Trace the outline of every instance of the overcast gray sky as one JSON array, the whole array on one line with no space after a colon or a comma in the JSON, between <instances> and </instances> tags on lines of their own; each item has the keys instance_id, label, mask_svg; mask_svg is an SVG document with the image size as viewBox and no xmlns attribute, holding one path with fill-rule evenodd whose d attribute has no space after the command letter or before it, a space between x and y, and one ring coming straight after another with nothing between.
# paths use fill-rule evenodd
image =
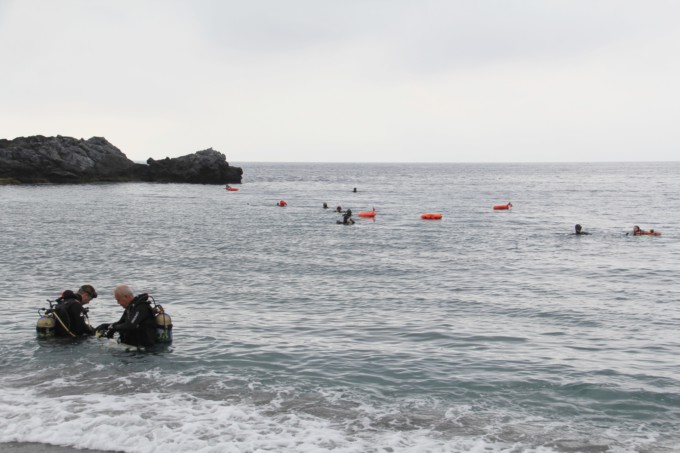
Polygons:
<instances>
[{"instance_id":1,"label":"overcast gray sky","mask_svg":"<svg viewBox=\"0 0 680 453\"><path fill-rule=\"evenodd\" d=\"M678 160L680 103L680 2L673 0L411 0L245 0L0 0L0 138L34 135L103 136L134 160L180 156L211 147L224 153L230 162L263 161L361 162L497 162Z\"/></svg>"}]
</instances>

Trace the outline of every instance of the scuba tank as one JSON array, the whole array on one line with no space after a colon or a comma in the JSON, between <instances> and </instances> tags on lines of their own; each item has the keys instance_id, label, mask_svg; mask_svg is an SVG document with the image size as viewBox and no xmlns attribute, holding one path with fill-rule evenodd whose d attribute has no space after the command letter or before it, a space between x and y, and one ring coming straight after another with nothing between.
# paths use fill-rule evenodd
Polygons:
<instances>
[{"instance_id":1,"label":"scuba tank","mask_svg":"<svg viewBox=\"0 0 680 453\"><path fill-rule=\"evenodd\" d=\"M156 303L155 299L151 296L149 296L153 302L154 305L153 309L155 317L157 340L158 343L172 343L172 320L169 314L166 313L161 305Z\"/></svg>"},{"instance_id":2,"label":"scuba tank","mask_svg":"<svg viewBox=\"0 0 680 453\"><path fill-rule=\"evenodd\" d=\"M67 309L68 299L74 298L75 294L69 290L65 290L60 297L55 300L46 299L50 307L37 310L40 316L36 324L36 330L39 337L45 338L57 336L66 336L77 337L70 329L71 325L70 317ZM87 320L87 316L88 308L83 306L82 311ZM87 322L89 325L89 318Z\"/></svg>"},{"instance_id":3,"label":"scuba tank","mask_svg":"<svg viewBox=\"0 0 680 453\"><path fill-rule=\"evenodd\" d=\"M42 308L38 310L39 318L36 324L36 331L39 337L44 338L54 337L56 330L56 322L53 314L51 309ZM50 302L50 308L51 306L51 301L47 300Z\"/></svg>"}]
</instances>

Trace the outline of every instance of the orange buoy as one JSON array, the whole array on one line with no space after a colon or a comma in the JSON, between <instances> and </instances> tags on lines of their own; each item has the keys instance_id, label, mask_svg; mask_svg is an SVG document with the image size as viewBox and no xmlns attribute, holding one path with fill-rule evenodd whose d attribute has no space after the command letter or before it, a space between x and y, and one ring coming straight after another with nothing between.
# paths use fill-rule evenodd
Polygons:
<instances>
[{"instance_id":1,"label":"orange buoy","mask_svg":"<svg viewBox=\"0 0 680 453\"><path fill-rule=\"evenodd\" d=\"M643 231L639 233L636 235L640 235L657 236L661 236L661 232L649 231Z\"/></svg>"},{"instance_id":2,"label":"orange buoy","mask_svg":"<svg viewBox=\"0 0 680 453\"><path fill-rule=\"evenodd\" d=\"M229 191L237 191L240 189L232 187L227 187L226 190Z\"/></svg>"},{"instance_id":3,"label":"orange buoy","mask_svg":"<svg viewBox=\"0 0 680 453\"><path fill-rule=\"evenodd\" d=\"M283 200L281 200L276 204L281 207L286 207L287 205L287 203Z\"/></svg>"},{"instance_id":4,"label":"orange buoy","mask_svg":"<svg viewBox=\"0 0 680 453\"><path fill-rule=\"evenodd\" d=\"M634 236L644 235L653 236L661 236L661 232L657 232L653 230L648 231L642 230L638 230L633 233Z\"/></svg>"},{"instance_id":5,"label":"orange buoy","mask_svg":"<svg viewBox=\"0 0 680 453\"><path fill-rule=\"evenodd\" d=\"M377 213L374 207L372 211L367 211L359 212L358 215L360 217L375 217L375 216Z\"/></svg>"},{"instance_id":6,"label":"orange buoy","mask_svg":"<svg viewBox=\"0 0 680 453\"><path fill-rule=\"evenodd\" d=\"M509 209L513 207L512 203L508 202L507 204L503 205L494 205L493 208L495 210L511 210Z\"/></svg>"},{"instance_id":7,"label":"orange buoy","mask_svg":"<svg viewBox=\"0 0 680 453\"><path fill-rule=\"evenodd\" d=\"M442 214L436 213L423 213L425 214L421 214L421 219L426 219L435 220L442 219Z\"/></svg>"},{"instance_id":8,"label":"orange buoy","mask_svg":"<svg viewBox=\"0 0 680 453\"><path fill-rule=\"evenodd\" d=\"M661 234L660 232L656 232L653 228L648 231L640 229L640 227L636 225L633 229L633 235L636 236L642 235L655 236L660 236ZM628 235L628 233L625 234Z\"/></svg>"}]
</instances>

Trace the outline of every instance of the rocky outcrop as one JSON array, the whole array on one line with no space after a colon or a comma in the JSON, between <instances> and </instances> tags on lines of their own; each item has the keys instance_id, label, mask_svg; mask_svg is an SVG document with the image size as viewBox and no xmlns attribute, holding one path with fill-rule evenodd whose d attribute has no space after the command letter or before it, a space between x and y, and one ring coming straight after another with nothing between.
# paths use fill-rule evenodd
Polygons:
<instances>
[{"instance_id":1,"label":"rocky outcrop","mask_svg":"<svg viewBox=\"0 0 680 453\"><path fill-rule=\"evenodd\" d=\"M117 148L103 138L95 137L86 140L60 136L54 137L33 136L29 137L20 137L13 140L0 140L0 177L11 178L20 182L43 182L70 183L117 180L123 175L131 171L135 164L131 161Z\"/></svg>"},{"instance_id":2,"label":"rocky outcrop","mask_svg":"<svg viewBox=\"0 0 680 453\"><path fill-rule=\"evenodd\" d=\"M147 161L146 180L156 182L177 182L211 184L241 183L242 169L238 167L230 167L224 154L210 148L193 154L171 159L156 160L149 158Z\"/></svg>"},{"instance_id":3,"label":"rocky outcrop","mask_svg":"<svg viewBox=\"0 0 680 453\"><path fill-rule=\"evenodd\" d=\"M102 137L94 137L87 140L60 136L54 137L33 136L17 138L13 140L0 139L0 182L21 183L78 183L140 181L214 184L241 183L242 169L238 167L230 167L223 153L210 149L173 159L168 158L158 161L149 158L147 165L135 163L127 158L125 154Z\"/></svg>"}]
</instances>

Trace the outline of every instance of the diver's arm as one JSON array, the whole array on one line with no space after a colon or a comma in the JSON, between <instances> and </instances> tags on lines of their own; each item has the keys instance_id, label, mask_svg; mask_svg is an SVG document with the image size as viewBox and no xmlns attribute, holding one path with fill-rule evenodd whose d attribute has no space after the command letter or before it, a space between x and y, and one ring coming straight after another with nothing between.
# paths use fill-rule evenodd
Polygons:
<instances>
[{"instance_id":1,"label":"diver's arm","mask_svg":"<svg viewBox=\"0 0 680 453\"><path fill-rule=\"evenodd\" d=\"M116 331L129 331L138 329L142 322L149 318L150 314L150 310L145 310L146 306L140 305L141 306L134 307L130 314L128 318L130 320L124 320L125 316L122 317L120 321L109 327Z\"/></svg>"},{"instance_id":2,"label":"diver's arm","mask_svg":"<svg viewBox=\"0 0 680 453\"><path fill-rule=\"evenodd\" d=\"M107 329L111 331L112 332L118 330L118 326L123 325L125 322L126 313L124 312L120 319L116 322L109 325L107 325Z\"/></svg>"}]
</instances>

